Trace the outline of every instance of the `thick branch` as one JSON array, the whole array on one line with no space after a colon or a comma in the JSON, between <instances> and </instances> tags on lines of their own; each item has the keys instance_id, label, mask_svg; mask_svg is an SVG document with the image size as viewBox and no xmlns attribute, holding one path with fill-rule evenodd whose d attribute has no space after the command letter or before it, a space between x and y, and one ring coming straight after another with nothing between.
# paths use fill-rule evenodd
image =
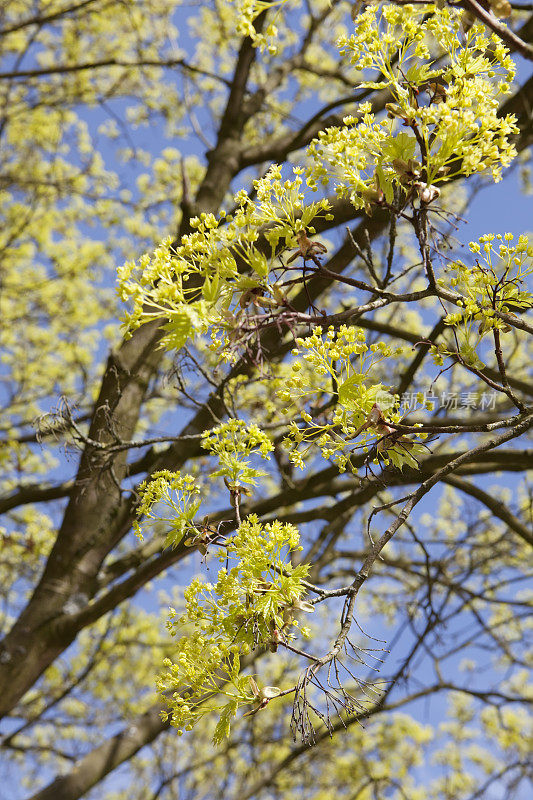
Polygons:
<instances>
[{"instance_id":1,"label":"thick branch","mask_svg":"<svg viewBox=\"0 0 533 800\"><path fill-rule=\"evenodd\" d=\"M498 499L491 494L486 492L470 482L456 476L450 476L445 479L445 482L466 494L473 497L489 509L493 515L501 520L524 541L533 547L533 532L512 513L503 502Z\"/></svg>"},{"instance_id":2,"label":"thick branch","mask_svg":"<svg viewBox=\"0 0 533 800\"><path fill-rule=\"evenodd\" d=\"M3 514L10 510L19 506L35 503L46 502L57 499L68 497L72 491L73 485L72 480L56 486L43 486L40 484L35 484L28 486L24 486L11 494L0 499L0 514Z\"/></svg>"},{"instance_id":3,"label":"thick branch","mask_svg":"<svg viewBox=\"0 0 533 800\"><path fill-rule=\"evenodd\" d=\"M140 749L154 740L160 733L169 728L169 723L161 721L160 708L156 706L133 722L129 726L81 759L71 772L67 775L59 777L47 787L33 795L31 800L76 800L81 797L117 767L134 756Z\"/></svg>"},{"instance_id":4,"label":"thick branch","mask_svg":"<svg viewBox=\"0 0 533 800\"><path fill-rule=\"evenodd\" d=\"M98 2L102 0L82 0L82 2L58 10L49 14L36 15L26 19L0 30L0 37L4 36L30 26L35 25L42 26L48 23L53 22L66 16L72 14Z\"/></svg>"}]
</instances>

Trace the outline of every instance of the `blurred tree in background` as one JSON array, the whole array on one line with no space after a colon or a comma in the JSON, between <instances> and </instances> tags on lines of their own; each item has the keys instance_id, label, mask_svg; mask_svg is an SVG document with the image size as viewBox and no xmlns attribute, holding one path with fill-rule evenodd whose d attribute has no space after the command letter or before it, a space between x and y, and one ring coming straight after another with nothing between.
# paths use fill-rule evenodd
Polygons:
<instances>
[{"instance_id":1,"label":"blurred tree in background","mask_svg":"<svg viewBox=\"0 0 533 800\"><path fill-rule=\"evenodd\" d=\"M172 0L9 0L0 7L0 157L1 457L0 527L2 797L47 800L79 798L331 798L522 798L528 793L528 569L533 541L533 497L526 473L533 466L530 319L533 250L524 230L494 231L465 247L464 220L478 191L518 166L527 188L529 148L533 140L533 8L504 0L383 6L325 0L189 3ZM518 192L512 201L518 209L529 200ZM510 202L505 179L500 186L502 203Z\"/></svg>"}]
</instances>

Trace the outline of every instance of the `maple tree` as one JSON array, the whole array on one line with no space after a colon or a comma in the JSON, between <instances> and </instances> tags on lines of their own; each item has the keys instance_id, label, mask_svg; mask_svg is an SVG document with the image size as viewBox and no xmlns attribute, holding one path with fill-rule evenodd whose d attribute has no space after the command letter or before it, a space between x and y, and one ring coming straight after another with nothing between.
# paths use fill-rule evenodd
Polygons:
<instances>
[{"instance_id":1,"label":"maple tree","mask_svg":"<svg viewBox=\"0 0 533 800\"><path fill-rule=\"evenodd\" d=\"M525 181L532 135L533 79L517 82L515 60L533 61L531 8L496 2L366 4L317 0L215 2L192 9L174 0L11 1L0 10L0 172L3 413L2 417L0 706L9 786L34 800L84 797L328 797L444 797L519 796L527 784L527 564L533 542L529 439L533 417L530 363L533 249L526 231L489 231L465 248L458 241L473 193L520 163ZM419 701L432 699L438 711L423 722Z\"/></svg>"}]
</instances>

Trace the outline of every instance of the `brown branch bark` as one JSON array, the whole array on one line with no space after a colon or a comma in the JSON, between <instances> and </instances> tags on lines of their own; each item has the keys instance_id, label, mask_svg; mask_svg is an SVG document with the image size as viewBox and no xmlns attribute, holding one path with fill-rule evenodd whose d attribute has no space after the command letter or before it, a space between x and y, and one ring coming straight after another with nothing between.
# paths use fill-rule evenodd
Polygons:
<instances>
[{"instance_id":1,"label":"brown branch bark","mask_svg":"<svg viewBox=\"0 0 533 800\"><path fill-rule=\"evenodd\" d=\"M455 475L445 478L445 482L464 493L476 499L490 510L494 516L501 520L524 541L528 544L533 547L533 531L512 513L502 501L468 481L467 481Z\"/></svg>"},{"instance_id":2,"label":"brown branch bark","mask_svg":"<svg viewBox=\"0 0 533 800\"><path fill-rule=\"evenodd\" d=\"M114 58L98 61L82 62L77 64L65 65L57 65L48 67L19 70L15 72L0 72L0 80L18 80L28 78L39 78L51 75L75 73L83 71L88 71L111 67L121 67L125 69L132 69L142 67L154 67L165 68L180 67L190 73L204 75L220 82L227 86L229 82L222 77L191 65L183 59L140 59L136 61L125 61Z\"/></svg>"},{"instance_id":3,"label":"brown branch bark","mask_svg":"<svg viewBox=\"0 0 533 800\"><path fill-rule=\"evenodd\" d=\"M0 514L4 514L8 511L23 505L45 502L66 497L71 493L74 484L71 480L57 486L44 486L37 484L22 487L18 490L0 499Z\"/></svg>"},{"instance_id":4,"label":"brown branch bark","mask_svg":"<svg viewBox=\"0 0 533 800\"><path fill-rule=\"evenodd\" d=\"M12 25L4 29L0 30L0 37L4 36L22 29L33 25L42 26L46 24L57 20L81 10L102 1L103 0L82 0L82 2L69 6L49 14L45 14L35 15Z\"/></svg>"},{"instance_id":5,"label":"brown branch bark","mask_svg":"<svg viewBox=\"0 0 533 800\"><path fill-rule=\"evenodd\" d=\"M76 800L81 797L121 764L128 760L170 726L168 722L163 722L160 715L160 709L156 706L145 714L134 720L118 734L112 737L80 760L69 774L57 778L48 786L34 794L30 800Z\"/></svg>"}]
</instances>

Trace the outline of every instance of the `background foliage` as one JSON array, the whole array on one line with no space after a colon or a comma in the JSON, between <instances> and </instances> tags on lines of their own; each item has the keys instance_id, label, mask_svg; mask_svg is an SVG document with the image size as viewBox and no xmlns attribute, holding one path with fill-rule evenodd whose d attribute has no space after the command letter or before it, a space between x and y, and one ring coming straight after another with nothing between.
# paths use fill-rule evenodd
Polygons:
<instances>
[{"instance_id":1,"label":"background foliage","mask_svg":"<svg viewBox=\"0 0 533 800\"><path fill-rule=\"evenodd\" d=\"M528 4L466 0L456 9L417 4L380 7L321 0L184 4L175 0L10 0L0 8L0 258L2 345L0 529L2 784L12 798L287 798L426 798L527 797L528 786L528 570L532 543L531 446L531 257L523 230L485 230L490 236L465 247L470 204L490 181L520 169L526 192L533 130L533 18ZM523 208L528 194L511 196L504 178L500 200Z\"/></svg>"}]
</instances>

